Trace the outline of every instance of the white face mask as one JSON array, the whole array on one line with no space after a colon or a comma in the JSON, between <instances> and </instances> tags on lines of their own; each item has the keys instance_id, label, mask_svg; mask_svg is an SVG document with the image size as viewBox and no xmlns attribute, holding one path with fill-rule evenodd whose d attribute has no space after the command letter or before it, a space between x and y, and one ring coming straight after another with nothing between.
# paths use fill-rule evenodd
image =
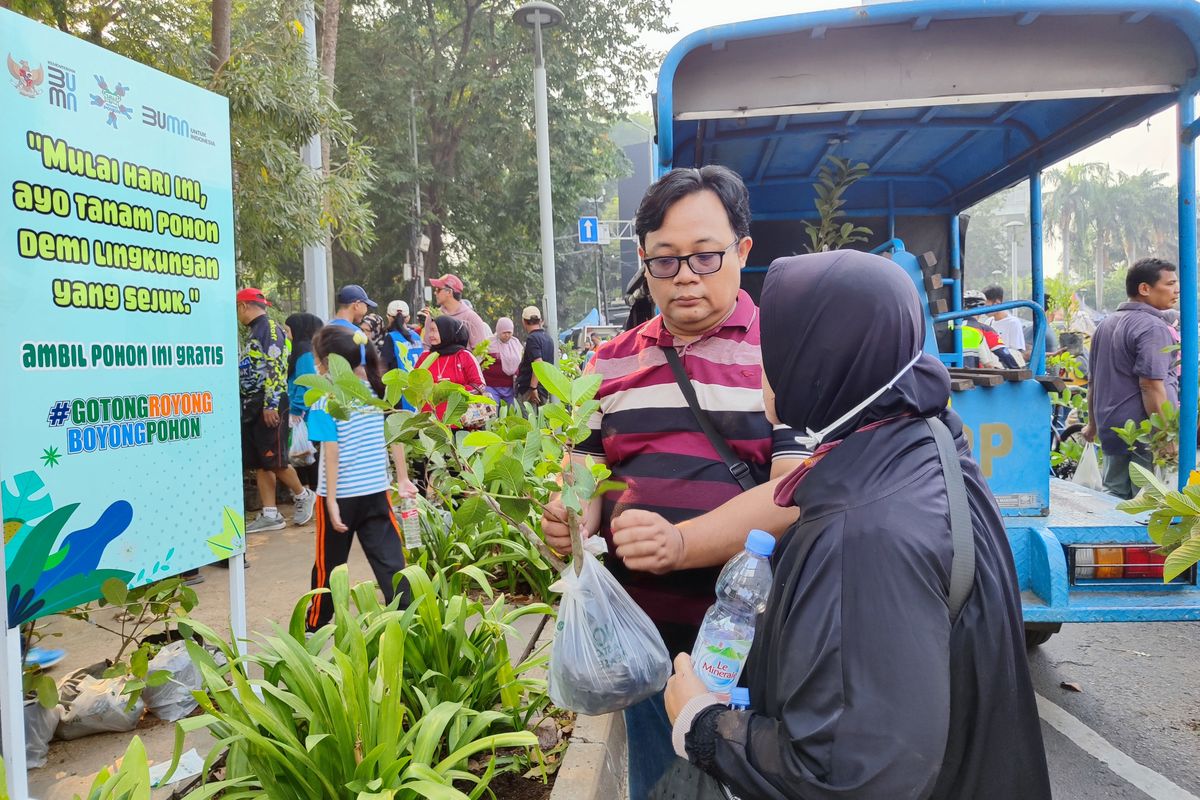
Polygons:
<instances>
[{"instance_id":1,"label":"white face mask","mask_svg":"<svg viewBox=\"0 0 1200 800\"><path fill-rule=\"evenodd\" d=\"M837 429L847 421L851 419L890 389L914 366L921 357L922 353L918 352L916 356L895 375L892 379L839 418L819 431L806 428L806 433L795 437L797 442L814 451L829 433Z\"/></svg>"}]
</instances>

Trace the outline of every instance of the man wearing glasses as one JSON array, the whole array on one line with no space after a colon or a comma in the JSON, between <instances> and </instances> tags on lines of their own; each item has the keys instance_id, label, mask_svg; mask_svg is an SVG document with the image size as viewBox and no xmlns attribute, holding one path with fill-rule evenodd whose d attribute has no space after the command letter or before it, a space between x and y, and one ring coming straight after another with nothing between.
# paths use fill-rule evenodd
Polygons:
<instances>
[{"instance_id":1,"label":"man wearing glasses","mask_svg":"<svg viewBox=\"0 0 1200 800\"><path fill-rule=\"evenodd\" d=\"M439 278L429 279L434 291L434 301L443 313L460 321L467 327L469 347L473 350L480 342L490 339L492 335L491 329L474 310L462 300L464 285L460 278L453 274L446 274ZM433 318L426 309L428 317Z\"/></svg>"},{"instance_id":2,"label":"man wearing glasses","mask_svg":"<svg viewBox=\"0 0 1200 800\"><path fill-rule=\"evenodd\" d=\"M758 309L739 283L751 247L748 191L737 174L721 166L697 169L675 169L649 188L637 212L635 227L648 286L660 315L600 346L588 371L601 375L600 409L591 422L591 436L576 448L576 456L605 461L625 487L591 503L581 520L585 535L602 533L617 556L609 568L655 623L672 655L690 651L705 611L713 601L717 569L743 548L750 527L781 533L796 519L795 509L779 509L772 501L769 479L788 474L805 455L789 428L769 424L763 409ZM673 758L669 726L660 694L627 710L631 800L643 800ZM547 508L542 525L548 544L564 552L571 548L562 505L554 500ZM730 458L722 455L691 409L668 356L675 355L703 411Z\"/></svg>"}]
</instances>

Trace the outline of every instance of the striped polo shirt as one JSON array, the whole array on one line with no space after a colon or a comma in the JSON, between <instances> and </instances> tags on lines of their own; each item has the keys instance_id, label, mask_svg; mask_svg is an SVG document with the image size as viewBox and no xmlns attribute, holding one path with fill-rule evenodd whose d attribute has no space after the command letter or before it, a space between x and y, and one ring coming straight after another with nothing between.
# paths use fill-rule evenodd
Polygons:
<instances>
[{"instance_id":1,"label":"striped polo shirt","mask_svg":"<svg viewBox=\"0 0 1200 800\"><path fill-rule=\"evenodd\" d=\"M576 450L603 459L626 489L608 493L602 500L601 530L613 551L609 522L628 507L655 511L674 524L713 510L742 491L693 416L662 350L676 345L660 315L602 345L587 370L604 378L597 396L601 406L590 422L591 434ZM721 326L679 349L681 361L694 386L700 404L737 457L747 463L759 484L768 479L773 458L803 458L806 454L790 428L770 425L765 416L761 390L759 311L747 293L740 290L734 312ZM651 618L661 622L698 624L713 599L717 569L684 570L661 576L629 571L613 558L612 571Z\"/></svg>"},{"instance_id":2,"label":"striped polo shirt","mask_svg":"<svg viewBox=\"0 0 1200 800\"><path fill-rule=\"evenodd\" d=\"M340 498L364 496L386 491L390 486L387 458L388 454L384 431L384 413L369 407L355 408L347 421L334 420L326 410L327 398L323 398L311 408L307 422L310 439L315 442L336 442L338 446L338 476L336 496ZM319 463L317 495L327 497L326 465L323 458Z\"/></svg>"}]
</instances>

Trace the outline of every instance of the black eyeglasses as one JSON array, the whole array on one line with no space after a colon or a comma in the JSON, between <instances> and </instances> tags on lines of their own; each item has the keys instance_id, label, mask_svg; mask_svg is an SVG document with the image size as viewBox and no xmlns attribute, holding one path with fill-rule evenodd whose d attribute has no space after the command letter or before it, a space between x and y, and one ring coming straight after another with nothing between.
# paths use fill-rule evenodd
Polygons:
<instances>
[{"instance_id":1,"label":"black eyeglasses","mask_svg":"<svg viewBox=\"0 0 1200 800\"><path fill-rule=\"evenodd\" d=\"M740 241L740 237L720 251L699 252L683 256L661 256L645 259L643 262L649 274L654 278L665 279L676 277L683 263L687 263L690 270L697 275L705 275L715 273L721 268L725 254Z\"/></svg>"}]
</instances>

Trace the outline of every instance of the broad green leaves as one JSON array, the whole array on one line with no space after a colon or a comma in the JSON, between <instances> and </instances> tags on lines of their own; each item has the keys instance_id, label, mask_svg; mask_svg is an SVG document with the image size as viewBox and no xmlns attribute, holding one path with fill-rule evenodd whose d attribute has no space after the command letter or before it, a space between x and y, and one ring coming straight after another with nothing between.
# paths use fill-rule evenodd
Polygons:
<instances>
[{"instance_id":1,"label":"broad green leaves","mask_svg":"<svg viewBox=\"0 0 1200 800\"><path fill-rule=\"evenodd\" d=\"M1164 581L1169 583L1200 560L1200 486L1189 485L1178 491L1162 482L1150 471L1135 463L1130 466L1132 482L1142 490L1132 499L1119 503L1117 508L1132 514L1150 513L1148 535L1159 547L1158 553L1167 555L1164 567Z\"/></svg>"}]
</instances>

